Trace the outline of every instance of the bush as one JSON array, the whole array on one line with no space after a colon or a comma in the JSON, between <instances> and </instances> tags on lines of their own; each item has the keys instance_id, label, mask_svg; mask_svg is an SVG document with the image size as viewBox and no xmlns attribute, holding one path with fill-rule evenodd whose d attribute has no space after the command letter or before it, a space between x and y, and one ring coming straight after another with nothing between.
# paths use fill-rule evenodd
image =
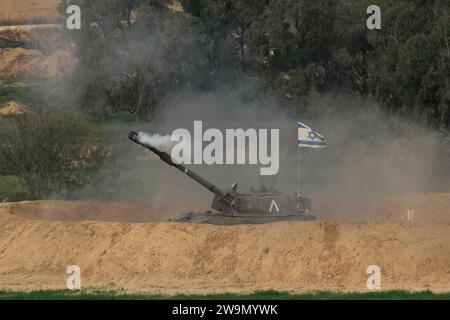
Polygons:
<instances>
[{"instance_id":1,"label":"bush","mask_svg":"<svg viewBox=\"0 0 450 320\"><path fill-rule=\"evenodd\" d=\"M20 177L16 176L7 175L5 176L0 176L0 202L19 201L29 199L31 198L30 192L27 189L24 182Z\"/></svg>"},{"instance_id":2,"label":"bush","mask_svg":"<svg viewBox=\"0 0 450 320\"><path fill-rule=\"evenodd\" d=\"M86 184L92 176L98 172L109 153L109 148L104 140L102 130L79 114L58 112L43 112L36 114L28 114L9 120L3 120L0 126L0 174L7 175L15 175L20 177L29 191L31 198L43 199L54 193L68 193Z\"/></svg>"}]
</instances>

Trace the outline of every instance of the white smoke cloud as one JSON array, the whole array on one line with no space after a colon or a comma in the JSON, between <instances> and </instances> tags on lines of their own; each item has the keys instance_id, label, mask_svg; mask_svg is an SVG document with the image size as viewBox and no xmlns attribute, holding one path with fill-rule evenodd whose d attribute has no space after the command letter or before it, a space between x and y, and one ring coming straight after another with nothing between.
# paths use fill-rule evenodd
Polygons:
<instances>
[{"instance_id":1,"label":"white smoke cloud","mask_svg":"<svg viewBox=\"0 0 450 320\"><path fill-rule=\"evenodd\" d=\"M139 133L138 131L139 139L140 141L144 143L149 144L155 147L164 151L165 152L170 152L173 147L175 143L175 142L171 140L171 135L161 135L157 133L155 134L150 134L140 131Z\"/></svg>"}]
</instances>

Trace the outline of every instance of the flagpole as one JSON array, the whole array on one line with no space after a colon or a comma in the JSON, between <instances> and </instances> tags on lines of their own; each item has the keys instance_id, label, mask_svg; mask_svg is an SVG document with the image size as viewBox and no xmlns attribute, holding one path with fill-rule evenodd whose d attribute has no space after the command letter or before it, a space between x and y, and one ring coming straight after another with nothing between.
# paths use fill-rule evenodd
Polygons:
<instances>
[{"instance_id":1,"label":"flagpole","mask_svg":"<svg viewBox=\"0 0 450 320\"><path fill-rule=\"evenodd\" d=\"M297 145L298 152L297 153L298 162L297 165L297 195L298 199L300 196L300 146Z\"/></svg>"}]
</instances>

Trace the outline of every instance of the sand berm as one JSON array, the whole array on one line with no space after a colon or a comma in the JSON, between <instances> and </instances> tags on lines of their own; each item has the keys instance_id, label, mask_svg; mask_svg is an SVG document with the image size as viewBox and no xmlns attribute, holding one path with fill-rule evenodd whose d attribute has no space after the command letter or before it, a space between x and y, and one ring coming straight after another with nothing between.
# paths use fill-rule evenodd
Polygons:
<instances>
[{"instance_id":1,"label":"sand berm","mask_svg":"<svg viewBox=\"0 0 450 320\"><path fill-rule=\"evenodd\" d=\"M50 206L63 212L72 206L73 211L84 210L89 206L99 210L100 203L66 202L30 202L0 205L0 290L65 289L68 265L80 265L82 287L86 289L113 290L158 294L194 293L199 294L230 292L238 293L272 289L293 292L305 292L330 290L353 291L366 291L367 269L368 265L379 265L382 272L382 289L430 290L438 292L450 291L450 225L448 221L418 221L414 223L394 219L387 221L363 222L348 221L286 222L258 225L221 226L188 224L169 222L139 222L85 221L59 221L51 213L48 219L29 219L34 207ZM450 195L431 196L443 203L450 204ZM140 209L130 204L128 212ZM127 210L126 204L121 205L120 210Z\"/></svg>"}]
</instances>

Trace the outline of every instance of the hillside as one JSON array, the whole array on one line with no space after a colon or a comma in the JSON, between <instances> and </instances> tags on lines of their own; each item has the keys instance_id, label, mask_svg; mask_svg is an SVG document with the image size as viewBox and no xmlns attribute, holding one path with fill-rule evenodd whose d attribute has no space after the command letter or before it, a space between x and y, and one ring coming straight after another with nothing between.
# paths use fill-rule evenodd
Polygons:
<instances>
[{"instance_id":1,"label":"hillside","mask_svg":"<svg viewBox=\"0 0 450 320\"><path fill-rule=\"evenodd\" d=\"M59 0L2 0L0 6L1 6L0 15L0 25L19 25L33 23L49 23L54 22L61 18L61 16L57 10L57 6L61 1Z\"/></svg>"}]
</instances>

